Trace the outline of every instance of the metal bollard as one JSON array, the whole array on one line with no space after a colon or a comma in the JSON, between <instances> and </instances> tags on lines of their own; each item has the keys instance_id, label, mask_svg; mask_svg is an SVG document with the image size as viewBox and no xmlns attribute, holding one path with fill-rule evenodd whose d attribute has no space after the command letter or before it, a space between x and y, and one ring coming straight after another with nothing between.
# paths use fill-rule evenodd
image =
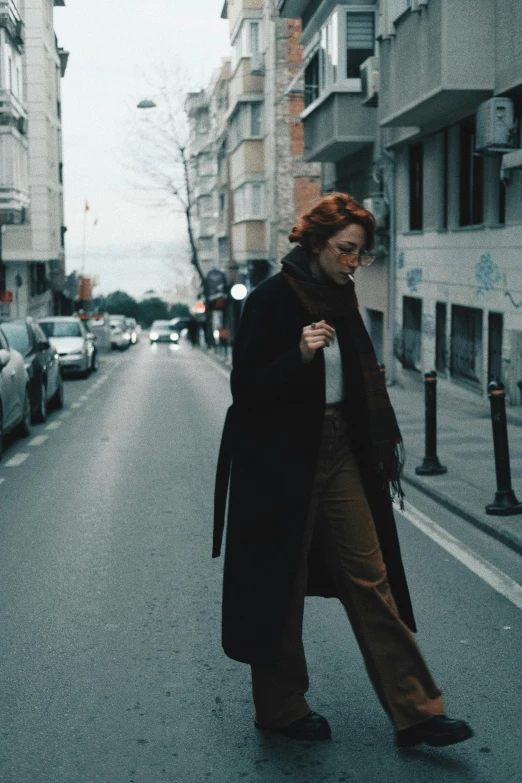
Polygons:
<instances>
[{"instance_id":1,"label":"metal bollard","mask_svg":"<svg viewBox=\"0 0 522 783\"><path fill-rule=\"evenodd\" d=\"M425 455L422 464L415 469L416 474L421 475L439 475L447 472L447 468L441 465L437 455L436 395L436 382L437 376L435 371L425 373Z\"/></svg>"},{"instance_id":2,"label":"metal bollard","mask_svg":"<svg viewBox=\"0 0 522 783\"><path fill-rule=\"evenodd\" d=\"M492 515L511 515L522 513L522 505L517 499L512 489L508 439L505 405L505 391L502 383L492 382L488 385L488 394L490 399L497 489L493 502L485 507L486 513Z\"/></svg>"}]
</instances>

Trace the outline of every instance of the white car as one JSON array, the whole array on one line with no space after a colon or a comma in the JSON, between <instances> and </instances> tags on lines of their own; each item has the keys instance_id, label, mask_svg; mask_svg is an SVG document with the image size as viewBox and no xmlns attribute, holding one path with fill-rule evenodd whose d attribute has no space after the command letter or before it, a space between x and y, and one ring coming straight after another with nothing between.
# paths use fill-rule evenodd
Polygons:
<instances>
[{"instance_id":1,"label":"white car","mask_svg":"<svg viewBox=\"0 0 522 783\"><path fill-rule=\"evenodd\" d=\"M38 319L38 322L52 345L58 353L62 372L78 374L85 377L99 368L98 352L94 344L95 336L88 331L80 319L75 316L54 316Z\"/></svg>"},{"instance_id":2,"label":"white car","mask_svg":"<svg viewBox=\"0 0 522 783\"><path fill-rule=\"evenodd\" d=\"M131 332L127 325L127 320L125 316L121 315L111 315L109 318L109 323L111 331L111 348L116 349L123 350L129 347L131 343Z\"/></svg>"},{"instance_id":3,"label":"white car","mask_svg":"<svg viewBox=\"0 0 522 783\"><path fill-rule=\"evenodd\" d=\"M25 360L17 350L11 350L4 334L0 329L0 457L3 450L3 435L17 427L22 436L30 435L31 411L31 403L29 389L29 378L25 366Z\"/></svg>"}]
</instances>

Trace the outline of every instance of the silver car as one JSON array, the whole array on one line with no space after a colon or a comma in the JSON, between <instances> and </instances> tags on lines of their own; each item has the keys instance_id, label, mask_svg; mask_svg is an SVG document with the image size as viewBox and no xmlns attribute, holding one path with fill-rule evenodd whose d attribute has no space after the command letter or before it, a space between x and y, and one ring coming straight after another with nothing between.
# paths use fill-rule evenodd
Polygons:
<instances>
[{"instance_id":1,"label":"silver car","mask_svg":"<svg viewBox=\"0 0 522 783\"><path fill-rule=\"evenodd\" d=\"M24 358L18 351L10 349L5 336L0 329L0 457L3 450L3 438L6 433L17 427L22 436L30 435L31 411L31 405L29 389L29 379L25 366Z\"/></svg>"},{"instance_id":2,"label":"silver car","mask_svg":"<svg viewBox=\"0 0 522 783\"><path fill-rule=\"evenodd\" d=\"M86 378L91 372L97 370L99 366L97 350L94 344L94 335L87 330L79 318L75 316L54 316L38 319L38 322L52 345L58 353L62 372L78 374Z\"/></svg>"}]
</instances>

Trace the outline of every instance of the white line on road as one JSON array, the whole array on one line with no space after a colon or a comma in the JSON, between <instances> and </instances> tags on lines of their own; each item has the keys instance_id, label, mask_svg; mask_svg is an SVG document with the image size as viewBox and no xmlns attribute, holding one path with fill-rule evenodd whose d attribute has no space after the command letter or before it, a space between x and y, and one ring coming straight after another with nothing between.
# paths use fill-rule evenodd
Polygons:
<instances>
[{"instance_id":1,"label":"white line on road","mask_svg":"<svg viewBox=\"0 0 522 783\"><path fill-rule=\"evenodd\" d=\"M72 411L65 411L61 413L60 417L61 419L65 419L71 416Z\"/></svg>"},{"instance_id":2,"label":"white line on road","mask_svg":"<svg viewBox=\"0 0 522 783\"><path fill-rule=\"evenodd\" d=\"M36 447L42 445L47 440L49 436L47 435L41 435L35 437L29 441L27 445L32 447Z\"/></svg>"},{"instance_id":3,"label":"white line on road","mask_svg":"<svg viewBox=\"0 0 522 783\"><path fill-rule=\"evenodd\" d=\"M16 467L22 464L29 457L29 453L19 453L13 457L5 463L5 467Z\"/></svg>"},{"instance_id":4,"label":"white line on road","mask_svg":"<svg viewBox=\"0 0 522 783\"><path fill-rule=\"evenodd\" d=\"M79 401L86 401L88 398L88 394L83 394L83 395L79 397Z\"/></svg>"},{"instance_id":5,"label":"white line on road","mask_svg":"<svg viewBox=\"0 0 522 783\"><path fill-rule=\"evenodd\" d=\"M510 577L473 551L435 522L409 503L405 501L405 510L398 512L411 523L479 577L497 592L505 597L518 608L522 610L522 587Z\"/></svg>"},{"instance_id":6,"label":"white line on road","mask_svg":"<svg viewBox=\"0 0 522 783\"><path fill-rule=\"evenodd\" d=\"M5 478L1 477L3 478L0 478L0 484L4 483L5 482Z\"/></svg>"},{"instance_id":7,"label":"white line on road","mask_svg":"<svg viewBox=\"0 0 522 783\"><path fill-rule=\"evenodd\" d=\"M61 421L56 421L47 425L45 429L50 431L55 430L62 426L63 422Z\"/></svg>"},{"instance_id":8,"label":"white line on road","mask_svg":"<svg viewBox=\"0 0 522 783\"><path fill-rule=\"evenodd\" d=\"M71 407L75 409L79 408L83 405L82 404L81 402L76 402L72 403Z\"/></svg>"}]
</instances>

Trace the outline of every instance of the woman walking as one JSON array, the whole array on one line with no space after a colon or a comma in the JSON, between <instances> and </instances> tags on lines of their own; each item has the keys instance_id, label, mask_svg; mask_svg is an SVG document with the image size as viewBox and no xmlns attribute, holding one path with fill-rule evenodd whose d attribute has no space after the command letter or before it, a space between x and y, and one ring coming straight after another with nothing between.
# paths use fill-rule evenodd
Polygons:
<instances>
[{"instance_id":1,"label":"woman walking","mask_svg":"<svg viewBox=\"0 0 522 783\"><path fill-rule=\"evenodd\" d=\"M233 401L225 423L216 479L214 542L213 557L220 555L229 475L230 482L223 593L223 645L227 656L251 665L256 727L297 739L320 740L330 737L329 721L312 710L305 699L309 677L301 638L305 594L339 598L346 610L373 685L394 726L398 747L425 743L442 747L473 736L467 723L445 717L442 696L425 663L413 637L415 626L392 510L392 496L401 502L402 439L370 340L359 313L353 277L359 266L371 264L375 227L374 217L348 194L330 193L298 221L288 239L298 245L282 260L282 271L260 284L247 298L235 342L231 381Z\"/></svg>"}]
</instances>

